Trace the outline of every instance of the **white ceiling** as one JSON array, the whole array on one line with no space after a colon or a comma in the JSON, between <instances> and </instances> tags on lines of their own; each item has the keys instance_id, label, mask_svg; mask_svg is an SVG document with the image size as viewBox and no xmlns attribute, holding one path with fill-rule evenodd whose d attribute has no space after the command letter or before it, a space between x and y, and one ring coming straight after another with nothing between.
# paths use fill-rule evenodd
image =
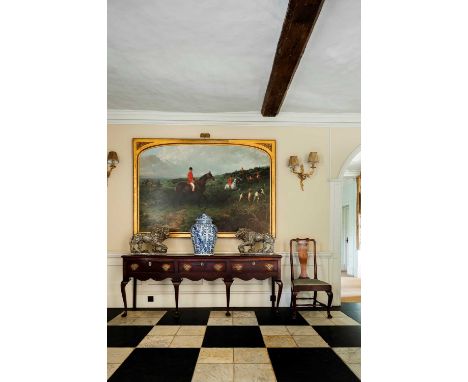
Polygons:
<instances>
[{"instance_id":1,"label":"white ceiling","mask_svg":"<svg viewBox=\"0 0 468 382\"><path fill-rule=\"evenodd\" d=\"M288 0L108 0L108 109L145 110L206 113L260 111L269 77L277 44L287 7ZM360 0L325 0L322 10L282 107L281 112L320 113L360 112Z\"/></svg>"}]
</instances>

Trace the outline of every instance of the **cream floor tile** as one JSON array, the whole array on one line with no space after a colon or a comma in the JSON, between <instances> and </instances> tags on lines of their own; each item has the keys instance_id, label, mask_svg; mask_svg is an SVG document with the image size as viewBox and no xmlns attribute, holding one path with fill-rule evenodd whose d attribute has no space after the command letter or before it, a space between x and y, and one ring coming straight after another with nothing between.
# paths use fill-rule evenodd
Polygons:
<instances>
[{"instance_id":1,"label":"cream floor tile","mask_svg":"<svg viewBox=\"0 0 468 382\"><path fill-rule=\"evenodd\" d=\"M272 382L276 381L275 375L271 364L234 364L234 382Z\"/></svg>"},{"instance_id":2,"label":"cream floor tile","mask_svg":"<svg viewBox=\"0 0 468 382\"><path fill-rule=\"evenodd\" d=\"M163 316L167 312L165 311L140 311L136 310L138 311L128 311L127 313L128 317L141 318L159 318Z\"/></svg>"},{"instance_id":3,"label":"cream floor tile","mask_svg":"<svg viewBox=\"0 0 468 382\"><path fill-rule=\"evenodd\" d=\"M292 336L286 335L263 335L263 339L265 343L266 347L297 347L297 345Z\"/></svg>"},{"instance_id":4,"label":"cream floor tile","mask_svg":"<svg viewBox=\"0 0 468 382\"><path fill-rule=\"evenodd\" d=\"M300 315L302 315L304 318L309 317L324 317L324 312L320 311L299 311ZM326 318L326 315L325 316Z\"/></svg>"},{"instance_id":5,"label":"cream floor tile","mask_svg":"<svg viewBox=\"0 0 468 382\"><path fill-rule=\"evenodd\" d=\"M232 314L234 318L256 318L255 312L253 311L233 311Z\"/></svg>"},{"instance_id":6,"label":"cream floor tile","mask_svg":"<svg viewBox=\"0 0 468 382\"><path fill-rule=\"evenodd\" d=\"M333 318L350 318L344 312L340 311L331 311L331 314ZM323 313L325 313L324 317L327 317L326 312Z\"/></svg>"},{"instance_id":7,"label":"cream floor tile","mask_svg":"<svg viewBox=\"0 0 468 382\"><path fill-rule=\"evenodd\" d=\"M172 348L200 348L202 345L203 340L204 336L175 336L169 347Z\"/></svg>"},{"instance_id":8,"label":"cream floor tile","mask_svg":"<svg viewBox=\"0 0 468 382\"><path fill-rule=\"evenodd\" d=\"M233 317L233 325L242 326L257 326L258 324L257 318L255 317L242 317L236 318L238 317Z\"/></svg>"},{"instance_id":9,"label":"cream floor tile","mask_svg":"<svg viewBox=\"0 0 468 382\"><path fill-rule=\"evenodd\" d=\"M226 315L226 311L211 311L209 317L210 318L223 318L227 317ZM232 312L231 313L232 315Z\"/></svg>"},{"instance_id":10,"label":"cream floor tile","mask_svg":"<svg viewBox=\"0 0 468 382\"><path fill-rule=\"evenodd\" d=\"M176 335L179 336L204 336L206 330L206 326L202 325L185 325L181 326Z\"/></svg>"},{"instance_id":11,"label":"cream floor tile","mask_svg":"<svg viewBox=\"0 0 468 382\"><path fill-rule=\"evenodd\" d=\"M152 336L156 335L169 336L173 336L177 333L180 328L180 326L174 325L176 326L166 325L160 325L152 328L148 335Z\"/></svg>"},{"instance_id":12,"label":"cream floor tile","mask_svg":"<svg viewBox=\"0 0 468 382\"><path fill-rule=\"evenodd\" d=\"M151 335L147 335L138 345L138 348L168 348L172 342L175 336L155 335L156 336Z\"/></svg>"},{"instance_id":13,"label":"cream floor tile","mask_svg":"<svg viewBox=\"0 0 468 382\"><path fill-rule=\"evenodd\" d=\"M133 325L151 326L156 325L156 323L162 318L160 317L136 317L138 318L134 318L132 323L130 324Z\"/></svg>"},{"instance_id":14,"label":"cream floor tile","mask_svg":"<svg viewBox=\"0 0 468 382\"><path fill-rule=\"evenodd\" d=\"M334 319L321 318L315 317L317 318L312 317L310 318L305 318L307 322L311 325L324 326L334 326L335 324L333 320Z\"/></svg>"},{"instance_id":15,"label":"cream floor tile","mask_svg":"<svg viewBox=\"0 0 468 382\"><path fill-rule=\"evenodd\" d=\"M197 363L211 364L222 363L233 363L233 348L202 348L201 347Z\"/></svg>"},{"instance_id":16,"label":"cream floor tile","mask_svg":"<svg viewBox=\"0 0 468 382\"><path fill-rule=\"evenodd\" d=\"M107 323L107 325L111 326L122 325L132 325L132 323L135 319L135 317L122 317L119 315L117 316Z\"/></svg>"},{"instance_id":17,"label":"cream floor tile","mask_svg":"<svg viewBox=\"0 0 468 382\"><path fill-rule=\"evenodd\" d=\"M270 335L268 336L277 335L288 335L290 334L286 327L287 326L277 325L273 325L269 326L260 326L260 328L262 335Z\"/></svg>"},{"instance_id":18,"label":"cream floor tile","mask_svg":"<svg viewBox=\"0 0 468 382\"><path fill-rule=\"evenodd\" d=\"M208 321L207 325L211 326L228 325L232 325L233 321L232 322L232 317L210 317Z\"/></svg>"},{"instance_id":19,"label":"cream floor tile","mask_svg":"<svg viewBox=\"0 0 468 382\"><path fill-rule=\"evenodd\" d=\"M133 348L127 348L121 347L115 348L109 347L111 348L107 348L107 363L117 364L121 364L129 355L133 350Z\"/></svg>"},{"instance_id":20,"label":"cream floor tile","mask_svg":"<svg viewBox=\"0 0 468 382\"><path fill-rule=\"evenodd\" d=\"M107 366L107 378L109 379L112 375L118 368L121 365L119 364L112 364L108 363Z\"/></svg>"},{"instance_id":21,"label":"cream floor tile","mask_svg":"<svg viewBox=\"0 0 468 382\"><path fill-rule=\"evenodd\" d=\"M351 325L355 325L359 326L360 324L356 321L349 317L345 317L347 318L332 318L331 321L333 321L334 324L338 326Z\"/></svg>"},{"instance_id":22,"label":"cream floor tile","mask_svg":"<svg viewBox=\"0 0 468 382\"><path fill-rule=\"evenodd\" d=\"M118 316L108 322L108 326L112 326L119 325L117 326L127 325L131 326L132 325L154 326L160 319L162 317L124 317Z\"/></svg>"},{"instance_id":23,"label":"cream floor tile","mask_svg":"<svg viewBox=\"0 0 468 382\"><path fill-rule=\"evenodd\" d=\"M234 348L234 363L245 364L243 363L250 364L256 364L269 363L271 362L266 348Z\"/></svg>"},{"instance_id":24,"label":"cream floor tile","mask_svg":"<svg viewBox=\"0 0 468 382\"><path fill-rule=\"evenodd\" d=\"M234 378L234 364L203 364L197 363L192 380L192 382L233 382Z\"/></svg>"},{"instance_id":25,"label":"cream floor tile","mask_svg":"<svg viewBox=\"0 0 468 382\"><path fill-rule=\"evenodd\" d=\"M361 365L359 364L347 364L347 365L355 374L360 380L361 378Z\"/></svg>"},{"instance_id":26,"label":"cream floor tile","mask_svg":"<svg viewBox=\"0 0 468 382\"><path fill-rule=\"evenodd\" d=\"M287 331L288 329L289 334L294 335L318 335L318 334L311 326L307 326L303 325L305 326L287 326Z\"/></svg>"},{"instance_id":27,"label":"cream floor tile","mask_svg":"<svg viewBox=\"0 0 468 382\"><path fill-rule=\"evenodd\" d=\"M299 312L305 319L306 317L311 318L327 318L327 312L325 311L301 311ZM344 318L349 317L340 311L331 311L331 314L333 318Z\"/></svg>"},{"instance_id":28,"label":"cream floor tile","mask_svg":"<svg viewBox=\"0 0 468 382\"><path fill-rule=\"evenodd\" d=\"M346 363L349 364L360 364L361 362L361 348L359 347L345 347L343 348L332 348L335 353Z\"/></svg>"},{"instance_id":29,"label":"cream floor tile","mask_svg":"<svg viewBox=\"0 0 468 382\"><path fill-rule=\"evenodd\" d=\"M297 335L293 336L293 337L298 347L329 347L329 345L323 340L321 336L312 336L308 335L304 336L295 336Z\"/></svg>"}]
</instances>

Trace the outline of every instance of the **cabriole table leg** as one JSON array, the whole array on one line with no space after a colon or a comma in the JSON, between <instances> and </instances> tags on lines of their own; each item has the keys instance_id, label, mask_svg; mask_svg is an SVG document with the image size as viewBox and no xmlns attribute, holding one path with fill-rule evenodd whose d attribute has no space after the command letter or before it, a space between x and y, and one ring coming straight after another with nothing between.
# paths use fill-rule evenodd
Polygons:
<instances>
[{"instance_id":1,"label":"cabriole table leg","mask_svg":"<svg viewBox=\"0 0 468 382\"><path fill-rule=\"evenodd\" d=\"M278 312L279 310L280 302L283 286L283 284L281 280L275 280L275 281L278 285L278 293L276 305L276 311Z\"/></svg>"},{"instance_id":2,"label":"cabriole table leg","mask_svg":"<svg viewBox=\"0 0 468 382\"><path fill-rule=\"evenodd\" d=\"M182 281L181 279L172 279L172 281L175 291L175 298L176 308L175 315L178 316L179 314L178 306L179 292L179 287Z\"/></svg>"},{"instance_id":3,"label":"cabriole table leg","mask_svg":"<svg viewBox=\"0 0 468 382\"><path fill-rule=\"evenodd\" d=\"M276 308L275 307L276 296L275 293L275 281L272 277L271 281L272 287L272 293L270 297L271 305L272 305L272 309Z\"/></svg>"},{"instance_id":4,"label":"cabriole table leg","mask_svg":"<svg viewBox=\"0 0 468 382\"><path fill-rule=\"evenodd\" d=\"M224 279L223 281L224 281L226 287L226 291L227 307L226 316L231 316L230 309L229 304L230 306L230 288L233 282L233 280L228 280Z\"/></svg>"},{"instance_id":5,"label":"cabriole table leg","mask_svg":"<svg viewBox=\"0 0 468 382\"><path fill-rule=\"evenodd\" d=\"M133 308L135 311L137 307L136 303L137 295L137 280L134 276L133 281Z\"/></svg>"},{"instance_id":6,"label":"cabriole table leg","mask_svg":"<svg viewBox=\"0 0 468 382\"><path fill-rule=\"evenodd\" d=\"M126 317L127 315L127 305L126 292L125 288L129 280L123 280L121 283L121 292L123 300L124 306L124 311L121 317Z\"/></svg>"}]
</instances>

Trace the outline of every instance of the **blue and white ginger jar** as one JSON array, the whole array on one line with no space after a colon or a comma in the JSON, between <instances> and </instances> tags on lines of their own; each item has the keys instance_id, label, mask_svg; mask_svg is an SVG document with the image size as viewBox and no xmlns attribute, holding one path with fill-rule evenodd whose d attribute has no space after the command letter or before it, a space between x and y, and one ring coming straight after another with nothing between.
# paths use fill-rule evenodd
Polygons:
<instances>
[{"instance_id":1,"label":"blue and white ginger jar","mask_svg":"<svg viewBox=\"0 0 468 382\"><path fill-rule=\"evenodd\" d=\"M218 228L212 223L212 219L204 213L196 219L195 225L193 224L190 231L195 255L202 255L213 254L217 236Z\"/></svg>"}]
</instances>

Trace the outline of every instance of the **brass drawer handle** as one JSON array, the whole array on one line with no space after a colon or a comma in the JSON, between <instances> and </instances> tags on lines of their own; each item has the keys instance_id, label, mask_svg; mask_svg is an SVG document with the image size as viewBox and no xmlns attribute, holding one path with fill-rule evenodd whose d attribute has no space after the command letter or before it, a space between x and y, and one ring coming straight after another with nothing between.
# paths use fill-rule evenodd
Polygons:
<instances>
[{"instance_id":1,"label":"brass drawer handle","mask_svg":"<svg viewBox=\"0 0 468 382\"><path fill-rule=\"evenodd\" d=\"M183 264L183 269L186 271L190 271L190 270L192 267L192 265L188 264Z\"/></svg>"},{"instance_id":2,"label":"brass drawer handle","mask_svg":"<svg viewBox=\"0 0 468 382\"><path fill-rule=\"evenodd\" d=\"M167 272L171 267L171 265L169 264L163 264L162 267L163 270Z\"/></svg>"},{"instance_id":3,"label":"brass drawer handle","mask_svg":"<svg viewBox=\"0 0 468 382\"><path fill-rule=\"evenodd\" d=\"M243 267L243 265L241 264L234 264L233 267L233 269L237 271L241 271Z\"/></svg>"},{"instance_id":4,"label":"brass drawer handle","mask_svg":"<svg viewBox=\"0 0 468 382\"><path fill-rule=\"evenodd\" d=\"M130 265L130 266L133 271L136 271L138 269L139 265L135 263L133 264Z\"/></svg>"},{"instance_id":5,"label":"brass drawer handle","mask_svg":"<svg viewBox=\"0 0 468 382\"><path fill-rule=\"evenodd\" d=\"M221 271L223 268L223 264L215 264L213 268L217 271Z\"/></svg>"},{"instance_id":6,"label":"brass drawer handle","mask_svg":"<svg viewBox=\"0 0 468 382\"><path fill-rule=\"evenodd\" d=\"M152 266L152 262L150 260L148 263L150 267Z\"/></svg>"},{"instance_id":7,"label":"brass drawer handle","mask_svg":"<svg viewBox=\"0 0 468 382\"><path fill-rule=\"evenodd\" d=\"M256 262L254 261L253 260L252 265L255 266Z\"/></svg>"},{"instance_id":8,"label":"brass drawer handle","mask_svg":"<svg viewBox=\"0 0 468 382\"><path fill-rule=\"evenodd\" d=\"M274 265L270 263L266 263L268 264L265 264L265 268L269 271L272 271L274 267Z\"/></svg>"},{"instance_id":9,"label":"brass drawer handle","mask_svg":"<svg viewBox=\"0 0 468 382\"><path fill-rule=\"evenodd\" d=\"M201 261L200 266L202 266L203 268L204 264L203 261L202 263Z\"/></svg>"}]
</instances>

